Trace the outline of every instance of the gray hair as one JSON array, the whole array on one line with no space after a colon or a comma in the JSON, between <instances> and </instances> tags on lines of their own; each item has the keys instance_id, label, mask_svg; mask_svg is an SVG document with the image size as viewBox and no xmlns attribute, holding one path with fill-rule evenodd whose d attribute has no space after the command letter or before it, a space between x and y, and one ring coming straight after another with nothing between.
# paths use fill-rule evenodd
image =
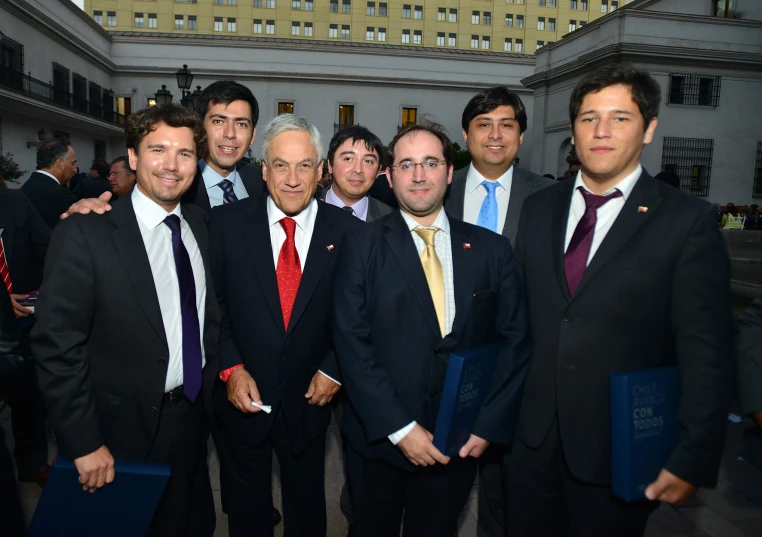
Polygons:
<instances>
[{"instance_id":1,"label":"gray hair","mask_svg":"<svg viewBox=\"0 0 762 537\"><path fill-rule=\"evenodd\" d=\"M318 156L318 161L325 159L325 153L323 147L322 137L316 127L306 119L289 114L282 114L271 120L264 128L261 145L262 149L262 157L263 161L268 162L268 157L269 147L273 139L280 134L291 131L307 132L309 134L311 143L315 149Z\"/></svg>"}]
</instances>

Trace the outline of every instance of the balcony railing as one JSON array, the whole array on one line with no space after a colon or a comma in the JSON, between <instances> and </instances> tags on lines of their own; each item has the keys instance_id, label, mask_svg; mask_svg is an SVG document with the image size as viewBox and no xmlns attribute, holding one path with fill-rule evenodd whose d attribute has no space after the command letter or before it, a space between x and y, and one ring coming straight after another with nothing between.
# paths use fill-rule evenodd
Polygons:
<instances>
[{"instance_id":1,"label":"balcony railing","mask_svg":"<svg viewBox=\"0 0 762 537\"><path fill-rule=\"evenodd\" d=\"M124 125L125 117L113 111L113 99L110 107L104 106L102 101L89 101L81 96L77 96L34 78L28 75L5 66L0 66L0 86L27 95L36 99L55 103L59 105L102 120L119 125Z\"/></svg>"}]
</instances>

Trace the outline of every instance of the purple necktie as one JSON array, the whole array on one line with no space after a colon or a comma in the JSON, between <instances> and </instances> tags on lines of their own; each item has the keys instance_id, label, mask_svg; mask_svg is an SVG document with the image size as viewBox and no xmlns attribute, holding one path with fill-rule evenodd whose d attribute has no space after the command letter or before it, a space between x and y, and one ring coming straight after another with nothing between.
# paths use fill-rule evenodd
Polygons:
<instances>
[{"instance_id":1,"label":"purple necktie","mask_svg":"<svg viewBox=\"0 0 762 537\"><path fill-rule=\"evenodd\" d=\"M195 281L189 255L181 239L181 227L180 218L174 214L169 216L163 221L170 229L172 233L172 244L176 270L178 278L181 304L182 330L183 386L184 395L193 403L201 390L202 380L202 354L201 349L199 319L196 304L196 298Z\"/></svg>"},{"instance_id":2,"label":"purple necktie","mask_svg":"<svg viewBox=\"0 0 762 537\"><path fill-rule=\"evenodd\" d=\"M599 196L588 192L579 186L580 191L584 198L586 205L585 212L576 227L566 252L564 261L566 278L570 294L574 294L587 266L587 261L589 256L597 222L597 210L609 201L622 196L622 193L618 190L607 196Z\"/></svg>"}]
</instances>

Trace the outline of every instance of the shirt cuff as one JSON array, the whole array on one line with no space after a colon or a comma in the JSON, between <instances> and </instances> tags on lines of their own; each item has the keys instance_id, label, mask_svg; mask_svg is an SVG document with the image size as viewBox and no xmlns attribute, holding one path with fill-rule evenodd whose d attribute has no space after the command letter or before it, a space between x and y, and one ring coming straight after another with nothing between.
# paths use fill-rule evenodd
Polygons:
<instances>
[{"instance_id":1,"label":"shirt cuff","mask_svg":"<svg viewBox=\"0 0 762 537\"><path fill-rule=\"evenodd\" d=\"M389 439L395 446L409 434L413 429L417 423L416 421L412 421L411 423L396 432L389 435L388 436Z\"/></svg>"},{"instance_id":2,"label":"shirt cuff","mask_svg":"<svg viewBox=\"0 0 762 537\"><path fill-rule=\"evenodd\" d=\"M320 373L335 383L340 386L342 385L341 383L325 373L323 371L319 370Z\"/></svg>"},{"instance_id":3,"label":"shirt cuff","mask_svg":"<svg viewBox=\"0 0 762 537\"><path fill-rule=\"evenodd\" d=\"M223 382L227 382L229 380L231 373L237 369L242 368L244 364L238 364L223 371L219 373L219 377Z\"/></svg>"}]
</instances>

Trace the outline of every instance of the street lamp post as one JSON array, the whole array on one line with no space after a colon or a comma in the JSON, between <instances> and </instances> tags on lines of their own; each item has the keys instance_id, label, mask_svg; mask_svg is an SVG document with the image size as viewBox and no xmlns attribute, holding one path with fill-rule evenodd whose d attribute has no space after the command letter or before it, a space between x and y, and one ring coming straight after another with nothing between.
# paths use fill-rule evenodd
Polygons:
<instances>
[{"instance_id":1,"label":"street lamp post","mask_svg":"<svg viewBox=\"0 0 762 537\"><path fill-rule=\"evenodd\" d=\"M185 63L182 68L178 70L175 74L178 87L181 91L181 103L184 107L195 110L201 93L201 86L197 86L196 91L192 92L190 90L194 76ZM156 104L172 103L173 96L169 90L167 90L166 85L162 85L160 90L155 93Z\"/></svg>"},{"instance_id":2,"label":"street lamp post","mask_svg":"<svg viewBox=\"0 0 762 537\"><path fill-rule=\"evenodd\" d=\"M159 104L172 103L173 96L169 90L167 90L166 85L162 85L160 90L157 91L155 95L156 103Z\"/></svg>"}]
</instances>

